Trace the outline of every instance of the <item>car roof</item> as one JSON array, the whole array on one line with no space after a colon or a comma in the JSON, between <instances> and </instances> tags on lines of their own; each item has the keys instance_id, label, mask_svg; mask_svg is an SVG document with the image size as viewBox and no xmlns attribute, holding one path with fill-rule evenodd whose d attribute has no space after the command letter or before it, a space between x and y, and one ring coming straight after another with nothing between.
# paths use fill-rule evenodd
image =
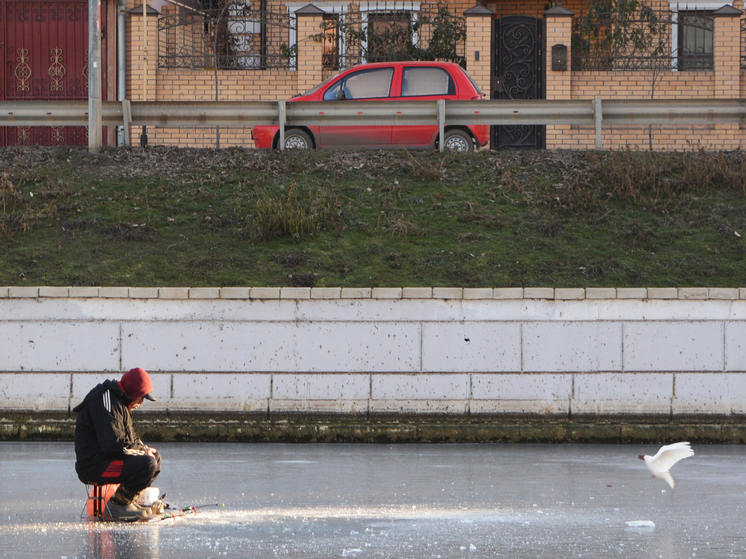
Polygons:
<instances>
[{"instance_id":1,"label":"car roof","mask_svg":"<svg viewBox=\"0 0 746 559\"><path fill-rule=\"evenodd\" d=\"M447 67L460 67L456 64L452 62L438 61L394 61L390 62L365 63L354 66L343 71L344 72L357 69L382 67L399 66L424 66Z\"/></svg>"}]
</instances>

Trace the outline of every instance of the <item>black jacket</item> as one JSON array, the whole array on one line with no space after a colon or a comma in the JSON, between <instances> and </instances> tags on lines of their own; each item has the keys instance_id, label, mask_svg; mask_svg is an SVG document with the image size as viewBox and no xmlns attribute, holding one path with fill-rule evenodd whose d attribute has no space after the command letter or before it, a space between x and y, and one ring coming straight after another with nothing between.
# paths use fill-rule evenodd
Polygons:
<instances>
[{"instance_id":1,"label":"black jacket","mask_svg":"<svg viewBox=\"0 0 746 559\"><path fill-rule=\"evenodd\" d=\"M81 403L72 410L78 413L75 432L76 471L80 480L85 483L97 480L106 469L110 461L136 455L144 455L146 447L134 432L131 415L128 406L131 401L115 380L107 380L92 389Z\"/></svg>"}]
</instances>

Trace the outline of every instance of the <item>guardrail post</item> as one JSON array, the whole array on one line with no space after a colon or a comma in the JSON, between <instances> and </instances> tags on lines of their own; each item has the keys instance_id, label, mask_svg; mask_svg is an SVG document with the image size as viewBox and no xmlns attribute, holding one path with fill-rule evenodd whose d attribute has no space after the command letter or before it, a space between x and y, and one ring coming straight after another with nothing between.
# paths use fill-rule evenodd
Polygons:
<instances>
[{"instance_id":1,"label":"guardrail post","mask_svg":"<svg viewBox=\"0 0 746 559\"><path fill-rule=\"evenodd\" d=\"M285 133L284 131L286 119L286 102L282 100L278 102L278 117L280 129L279 132L279 149L284 152L285 144Z\"/></svg>"},{"instance_id":2,"label":"guardrail post","mask_svg":"<svg viewBox=\"0 0 746 559\"><path fill-rule=\"evenodd\" d=\"M601 150L602 148L602 98L595 98L593 101L593 108L595 123L595 145L596 149Z\"/></svg>"},{"instance_id":3,"label":"guardrail post","mask_svg":"<svg viewBox=\"0 0 746 559\"><path fill-rule=\"evenodd\" d=\"M445 149L444 140L445 116L445 99L441 99L437 101L437 106L439 129L439 151L444 153Z\"/></svg>"},{"instance_id":4,"label":"guardrail post","mask_svg":"<svg viewBox=\"0 0 746 559\"><path fill-rule=\"evenodd\" d=\"M129 100L126 99L122 101L123 127L124 139L124 143L125 147L129 148L131 147L130 126L132 120L131 111L131 104Z\"/></svg>"}]
</instances>

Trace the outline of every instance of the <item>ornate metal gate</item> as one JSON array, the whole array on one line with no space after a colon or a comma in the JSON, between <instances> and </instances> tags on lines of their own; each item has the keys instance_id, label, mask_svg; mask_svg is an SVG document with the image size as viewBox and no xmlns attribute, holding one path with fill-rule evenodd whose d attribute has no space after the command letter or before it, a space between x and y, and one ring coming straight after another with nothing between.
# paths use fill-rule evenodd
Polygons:
<instances>
[{"instance_id":1,"label":"ornate metal gate","mask_svg":"<svg viewBox=\"0 0 746 559\"><path fill-rule=\"evenodd\" d=\"M88 100L88 5L86 1L62 0L0 0L1 19L0 28L0 56L4 65L0 70L0 100L16 101L25 100ZM22 127L0 127L0 145L87 145L87 127ZM102 2L102 22L106 21L106 3ZM106 64L103 64L102 82L106 84ZM106 60L105 50L101 57Z\"/></svg>"},{"instance_id":2,"label":"ornate metal gate","mask_svg":"<svg viewBox=\"0 0 746 559\"><path fill-rule=\"evenodd\" d=\"M492 76L492 99L541 99L545 97L544 84L544 73L543 20L535 17L519 15L503 17L495 20L494 31L494 46ZM493 149L504 150L529 150L542 149L545 144L545 127L534 125L513 125L509 126L493 126L491 142Z\"/></svg>"}]
</instances>

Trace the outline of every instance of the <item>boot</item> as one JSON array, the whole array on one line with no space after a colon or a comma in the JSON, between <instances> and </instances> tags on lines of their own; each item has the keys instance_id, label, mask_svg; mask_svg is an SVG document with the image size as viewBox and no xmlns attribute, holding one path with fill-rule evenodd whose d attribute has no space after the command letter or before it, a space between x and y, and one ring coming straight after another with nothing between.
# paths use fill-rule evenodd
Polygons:
<instances>
[{"instance_id":1,"label":"boot","mask_svg":"<svg viewBox=\"0 0 746 559\"><path fill-rule=\"evenodd\" d=\"M133 521L147 519L150 515L150 511L141 507L134 502L138 494L120 485L115 493L110 499L106 505L105 510L106 515L115 520Z\"/></svg>"}]
</instances>

